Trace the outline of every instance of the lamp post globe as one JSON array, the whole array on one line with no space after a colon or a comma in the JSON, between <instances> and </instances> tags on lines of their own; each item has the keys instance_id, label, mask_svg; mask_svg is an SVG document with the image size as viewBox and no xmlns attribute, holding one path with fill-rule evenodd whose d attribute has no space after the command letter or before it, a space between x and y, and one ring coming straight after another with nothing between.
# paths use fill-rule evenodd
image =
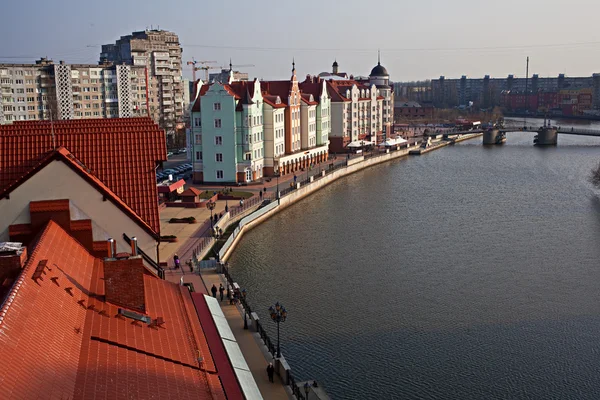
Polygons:
<instances>
[{"instance_id":1,"label":"lamp post globe","mask_svg":"<svg viewBox=\"0 0 600 400\"><path fill-rule=\"evenodd\" d=\"M207 207L210 211L211 215L210 219L211 225L211 230L212 232L213 224L213 211L216 205L217 204L213 201L211 199L208 203L207 201Z\"/></svg>"},{"instance_id":2,"label":"lamp post globe","mask_svg":"<svg viewBox=\"0 0 600 400\"><path fill-rule=\"evenodd\" d=\"M277 348L276 353L278 358L282 357L281 356L280 345L280 329L279 327L281 322L285 322L287 316L287 312L284 306L277 302L277 303L269 308L269 312L272 319L277 325Z\"/></svg>"}]
</instances>

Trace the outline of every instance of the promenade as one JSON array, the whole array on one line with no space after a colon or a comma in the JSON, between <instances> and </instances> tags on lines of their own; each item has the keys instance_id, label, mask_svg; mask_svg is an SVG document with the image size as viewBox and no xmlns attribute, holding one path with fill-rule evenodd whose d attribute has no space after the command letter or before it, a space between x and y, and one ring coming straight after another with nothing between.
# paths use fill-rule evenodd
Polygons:
<instances>
[{"instance_id":1,"label":"promenade","mask_svg":"<svg viewBox=\"0 0 600 400\"><path fill-rule=\"evenodd\" d=\"M220 304L221 308L255 380L264 399L284 400L292 398L288 393L284 384L276 374L273 383L269 382L266 369L271 356L261 342L258 333L243 328L244 324L242 306L230 305L226 298ZM222 283L226 288L226 283L223 276L213 271L204 271L200 275L192 273L186 267L176 270L170 269L166 271L166 279L175 283L181 283L182 277L184 283L192 284L195 292L211 295L210 290L213 284L217 287ZM219 299L219 293L216 298Z\"/></svg>"}]
</instances>

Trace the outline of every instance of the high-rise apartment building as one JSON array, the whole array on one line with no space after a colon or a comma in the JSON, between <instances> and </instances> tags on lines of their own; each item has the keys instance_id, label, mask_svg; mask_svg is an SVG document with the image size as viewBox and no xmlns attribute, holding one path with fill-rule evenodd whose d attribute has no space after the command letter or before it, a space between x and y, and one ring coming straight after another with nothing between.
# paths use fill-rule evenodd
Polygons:
<instances>
[{"instance_id":1,"label":"high-rise apartment building","mask_svg":"<svg viewBox=\"0 0 600 400\"><path fill-rule=\"evenodd\" d=\"M184 83L182 77L182 49L177 35L172 32L161 30L146 30L131 33L131 35L123 36L113 44L102 45L100 63L107 62L130 65L136 67L145 67L147 71L148 89L148 107L152 118L169 131L178 122L182 121L184 113Z\"/></svg>"},{"instance_id":2,"label":"high-rise apartment building","mask_svg":"<svg viewBox=\"0 0 600 400\"><path fill-rule=\"evenodd\" d=\"M146 102L147 88L145 66L117 65L105 63L100 65L55 63L51 60L42 58L33 64L0 64L0 124L16 121L53 119L57 120L72 119L105 118L127 117L147 115Z\"/></svg>"}]
</instances>

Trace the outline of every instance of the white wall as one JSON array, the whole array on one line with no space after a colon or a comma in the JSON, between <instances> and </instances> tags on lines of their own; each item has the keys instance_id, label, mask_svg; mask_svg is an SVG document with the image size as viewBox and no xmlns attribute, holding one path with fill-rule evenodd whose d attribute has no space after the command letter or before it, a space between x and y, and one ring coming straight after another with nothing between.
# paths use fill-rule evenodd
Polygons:
<instances>
[{"instance_id":1,"label":"white wall","mask_svg":"<svg viewBox=\"0 0 600 400\"><path fill-rule=\"evenodd\" d=\"M119 252L129 252L130 248L122 237L123 232L130 237L136 236L138 240L138 247L157 261L156 242L151 236L109 200L103 202L103 195L99 192L62 161L53 161L20 186L10 193L10 199L0 199L0 241L9 241L9 226L15 224L30 224L29 203L33 201L71 199L71 219L86 219L86 216L93 221L93 237L96 242L106 240L110 237L114 238ZM73 212L76 208L81 212Z\"/></svg>"}]
</instances>

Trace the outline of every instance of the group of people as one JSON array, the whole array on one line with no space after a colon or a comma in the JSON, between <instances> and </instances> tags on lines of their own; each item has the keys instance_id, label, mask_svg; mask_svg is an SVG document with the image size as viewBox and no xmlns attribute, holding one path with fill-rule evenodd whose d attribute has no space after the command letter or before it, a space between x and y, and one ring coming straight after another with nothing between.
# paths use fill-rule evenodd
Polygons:
<instances>
[{"instance_id":1,"label":"group of people","mask_svg":"<svg viewBox=\"0 0 600 400\"><path fill-rule=\"evenodd\" d=\"M219 294L221 303L224 299L225 289L227 292L227 297L230 303L230 305L234 305L238 304L242 294L239 288L235 288L232 292L228 284L227 289L221 283L218 289L214 283L211 288L212 297L217 298L217 291Z\"/></svg>"}]
</instances>

